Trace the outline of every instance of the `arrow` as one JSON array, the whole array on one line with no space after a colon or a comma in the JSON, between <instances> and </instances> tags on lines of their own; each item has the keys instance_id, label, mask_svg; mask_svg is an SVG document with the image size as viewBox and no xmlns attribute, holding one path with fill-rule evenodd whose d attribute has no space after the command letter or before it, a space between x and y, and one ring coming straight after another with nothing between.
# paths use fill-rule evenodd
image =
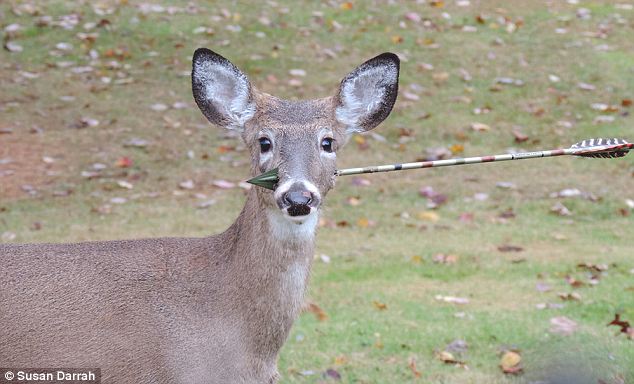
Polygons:
<instances>
[{"instance_id":1,"label":"arrow","mask_svg":"<svg viewBox=\"0 0 634 384\"><path fill-rule=\"evenodd\" d=\"M598 138L585 140L576 143L567 149L560 149L497 155L419 162L384 165L356 168L343 169L335 171L335 176L342 176L369 173L397 171L403 170L472 164L549 157L568 155L596 158L612 158L623 157L633 148L634 144L630 143L623 139L613 138ZM251 179L246 182L274 191L278 182L278 169L276 168Z\"/></svg>"}]
</instances>

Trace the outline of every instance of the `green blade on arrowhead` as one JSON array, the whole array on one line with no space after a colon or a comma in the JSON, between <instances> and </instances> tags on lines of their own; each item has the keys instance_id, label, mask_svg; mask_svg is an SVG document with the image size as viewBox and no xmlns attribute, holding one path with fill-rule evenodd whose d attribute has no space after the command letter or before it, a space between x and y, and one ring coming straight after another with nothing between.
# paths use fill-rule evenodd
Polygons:
<instances>
[{"instance_id":1,"label":"green blade on arrowhead","mask_svg":"<svg viewBox=\"0 0 634 384\"><path fill-rule=\"evenodd\" d=\"M275 168L251 179L247 180L248 183L271 190L275 190L278 182L278 168Z\"/></svg>"}]
</instances>

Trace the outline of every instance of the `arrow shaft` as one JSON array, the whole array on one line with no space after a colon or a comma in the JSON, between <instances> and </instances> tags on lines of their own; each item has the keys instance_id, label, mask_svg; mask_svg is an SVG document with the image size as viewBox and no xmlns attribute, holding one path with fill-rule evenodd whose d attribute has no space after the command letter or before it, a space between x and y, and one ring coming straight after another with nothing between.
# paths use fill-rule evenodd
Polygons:
<instances>
[{"instance_id":1,"label":"arrow shaft","mask_svg":"<svg viewBox=\"0 0 634 384\"><path fill-rule=\"evenodd\" d=\"M532 152L527 152L511 154L504 154L488 156L461 158L431 161L417 162L397 164L372 166L368 167L342 169L335 172L336 176L341 176L368 173L385 172L404 170L450 166L494 162L526 159L569 155L573 154L577 150L569 149L552 150Z\"/></svg>"}]
</instances>

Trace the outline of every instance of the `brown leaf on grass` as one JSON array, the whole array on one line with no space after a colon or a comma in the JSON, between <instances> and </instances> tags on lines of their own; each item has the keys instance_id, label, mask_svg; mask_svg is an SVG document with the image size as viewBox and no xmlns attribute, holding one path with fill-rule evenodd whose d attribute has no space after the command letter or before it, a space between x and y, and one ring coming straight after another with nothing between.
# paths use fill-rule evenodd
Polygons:
<instances>
[{"instance_id":1,"label":"brown leaf on grass","mask_svg":"<svg viewBox=\"0 0 634 384\"><path fill-rule=\"evenodd\" d=\"M512 131L512 133L514 137L515 142L520 143L527 141L529 138L530 137L517 129L516 129Z\"/></svg>"},{"instance_id":2,"label":"brown leaf on grass","mask_svg":"<svg viewBox=\"0 0 634 384\"><path fill-rule=\"evenodd\" d=\"M630 340L634 340L634 327L632 327L628 321L622 320L621 321L620 314L616 313L614 318L611 322L606 325L608 326L612 326L612 325L620 327L619 333L625 333Z\"/></svg>"},{"instance_id":3,"label":"brown leaf on grass","mask_svg":"<svg viewBox=\"0 0 634 384\"><path fill-rule=\"evenodd\" d=\"M558 202L550 208L550 212L557 215L562 216L571 216L572 212L563 204L560 202Z\"/></svg>"},{"instance_id":4,"label":"brown leaf on grass","mask_svg":"<svg viewBox=\"0 0 634 384\"><path fill-rule=\"evenodd\" d=\"M461 367L467 369L466 363L465 362L458 359L450 352L445 350L438 352L435 353L436 358L446 364L454 365L458 367Z\"/></svg>"},{"instance_id":5,"label":"brown leaf on grass","mask_svg":"<svg viewBox=\"0 0 634 384\"><path fill-rule=\"evenodd\" d=\"M632 106L632 99L622 99L621 104L621 106L625 107L629 107Z\"/></svg>"},{"instance_id":6,"label":"brown leaf on grass","mask_svg":"<svg viewBox=\"0 0 634 384\"><path fill-rule=\"evenodd\" d=\"M419 378L423 375L422 374L421 372L417 370L415 357L412 356L408 358L408 366L413 374L415 376L413 377Z\"/></svg>"},{"instance_id":7,"label":"brown leaf on grass","mask_svg":"<svg viewBox=\"0 0 634 384\"><path fill-rule=\"evenodd\" d=\"M500 218L507 219L515 218L516 217L516 213L514 211L512 207L505 210L498 214L499 219Z\"/></svg>"},{"instance_id":8,"label":"brown leaf on grass","mask_svg":"<svg viewBox=\"0 0 634 384\"><path fill-rule=\"evenodd\" d=\"M604 264L595 264L587 262L583 262L585 263L581 263L577 264L577 268L581 269L585 269L590 271L593 272L603 272L608 270L608 265Z\"/></svg>"},{"instance_id":9,"label":"brown leaf on grass","mask_svg":"<svg viewBox=\"0 0 634 384\"><path fill-rule=\"evenodd\" d=\"M328 319L328 315L327 314L319 305L314 302L310 301L306 301L303 306L302 311L303 312L309 312L315 315L316 318L320 321L324 321Z\"/></svg>"},{"instance_id":10,"label":"brown leaf on grass","mask_svg":"<svg viewBox=\"0 0 634 384\"><path fill-rule=\"evenodd\" d=\"M500 367L505 374L517 374L521 373L523 369L521 363L521 357L519 353L515 351L507 351L503 353L500 362Z\"/></svg>"},{"instance_id":11,"label":"brown leaf on grass","mask_svg":"<svg viewBox=\"0 0 634 384\"><path fill-rule=\"evenodd\" d=\"M566 282L571 286L575 288L582 287L586 285L586 283L575 278L569 275L568 274L565 278Z\"/></svg>"},{"instance_id":12,"label":"brown leaf on grass","mask_svg":"<svg viewBox=\"0 0 634 384\"><path fill-rule=\"evenodd\" d=\"M384 303L376 300L373 300L372 303L375 308L382 311L387 309L387 304Z\"/></svg>"},{"instance_id":13,"label":"brown leaf on grass","mask_svg":"<svg viewBox=\"0 0 634 384\"><path fill-rule=\"evenodd\" d=\"M579 293L575 292L561 292L557 294L559 298L565 301L579 301L581 300L581 296Z\"/></svg>"},{"instance_id":14,"label":"brown leaf on grass","mask_svg":"<svg viewBox=\"0 0 634 384\"><path fill-rule=\"evenodd\" d=\"M525 249L519 246L508 244L504 244L497 247L497 249L501 252L520 252L524 250Z\"/></svg>"}]
</instances>

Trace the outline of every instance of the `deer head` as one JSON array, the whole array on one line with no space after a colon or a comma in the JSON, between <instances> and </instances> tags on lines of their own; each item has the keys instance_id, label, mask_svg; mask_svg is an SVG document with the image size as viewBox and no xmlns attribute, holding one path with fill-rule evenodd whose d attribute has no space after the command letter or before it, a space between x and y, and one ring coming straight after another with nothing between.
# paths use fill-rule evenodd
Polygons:
<instances>
[{"instance_id":1,"label":"deer head","mask_svg":"<svg viewBox=\"0 0 634 384\"><path fill-rule=\"evenodd\" d=\"M317 214L325 195L334 185L337 153L355 132L365 132L374 128L389 115L397 97L399 69L399 58L393 53L384 53L363 63L343 79L335 96L312 100L296 101L284 100L261 92L252 86L246 75L225 58L208 49L202 48L195 51L193 59L192 84L194 98L202 112L210 122L224 128L239 131L251 154L251 172L253 176L278 167L279 182L274 191L255 187L260 203L279 219L302 225L308 221L316 223Z\"/></svg>"}]
</instances>

